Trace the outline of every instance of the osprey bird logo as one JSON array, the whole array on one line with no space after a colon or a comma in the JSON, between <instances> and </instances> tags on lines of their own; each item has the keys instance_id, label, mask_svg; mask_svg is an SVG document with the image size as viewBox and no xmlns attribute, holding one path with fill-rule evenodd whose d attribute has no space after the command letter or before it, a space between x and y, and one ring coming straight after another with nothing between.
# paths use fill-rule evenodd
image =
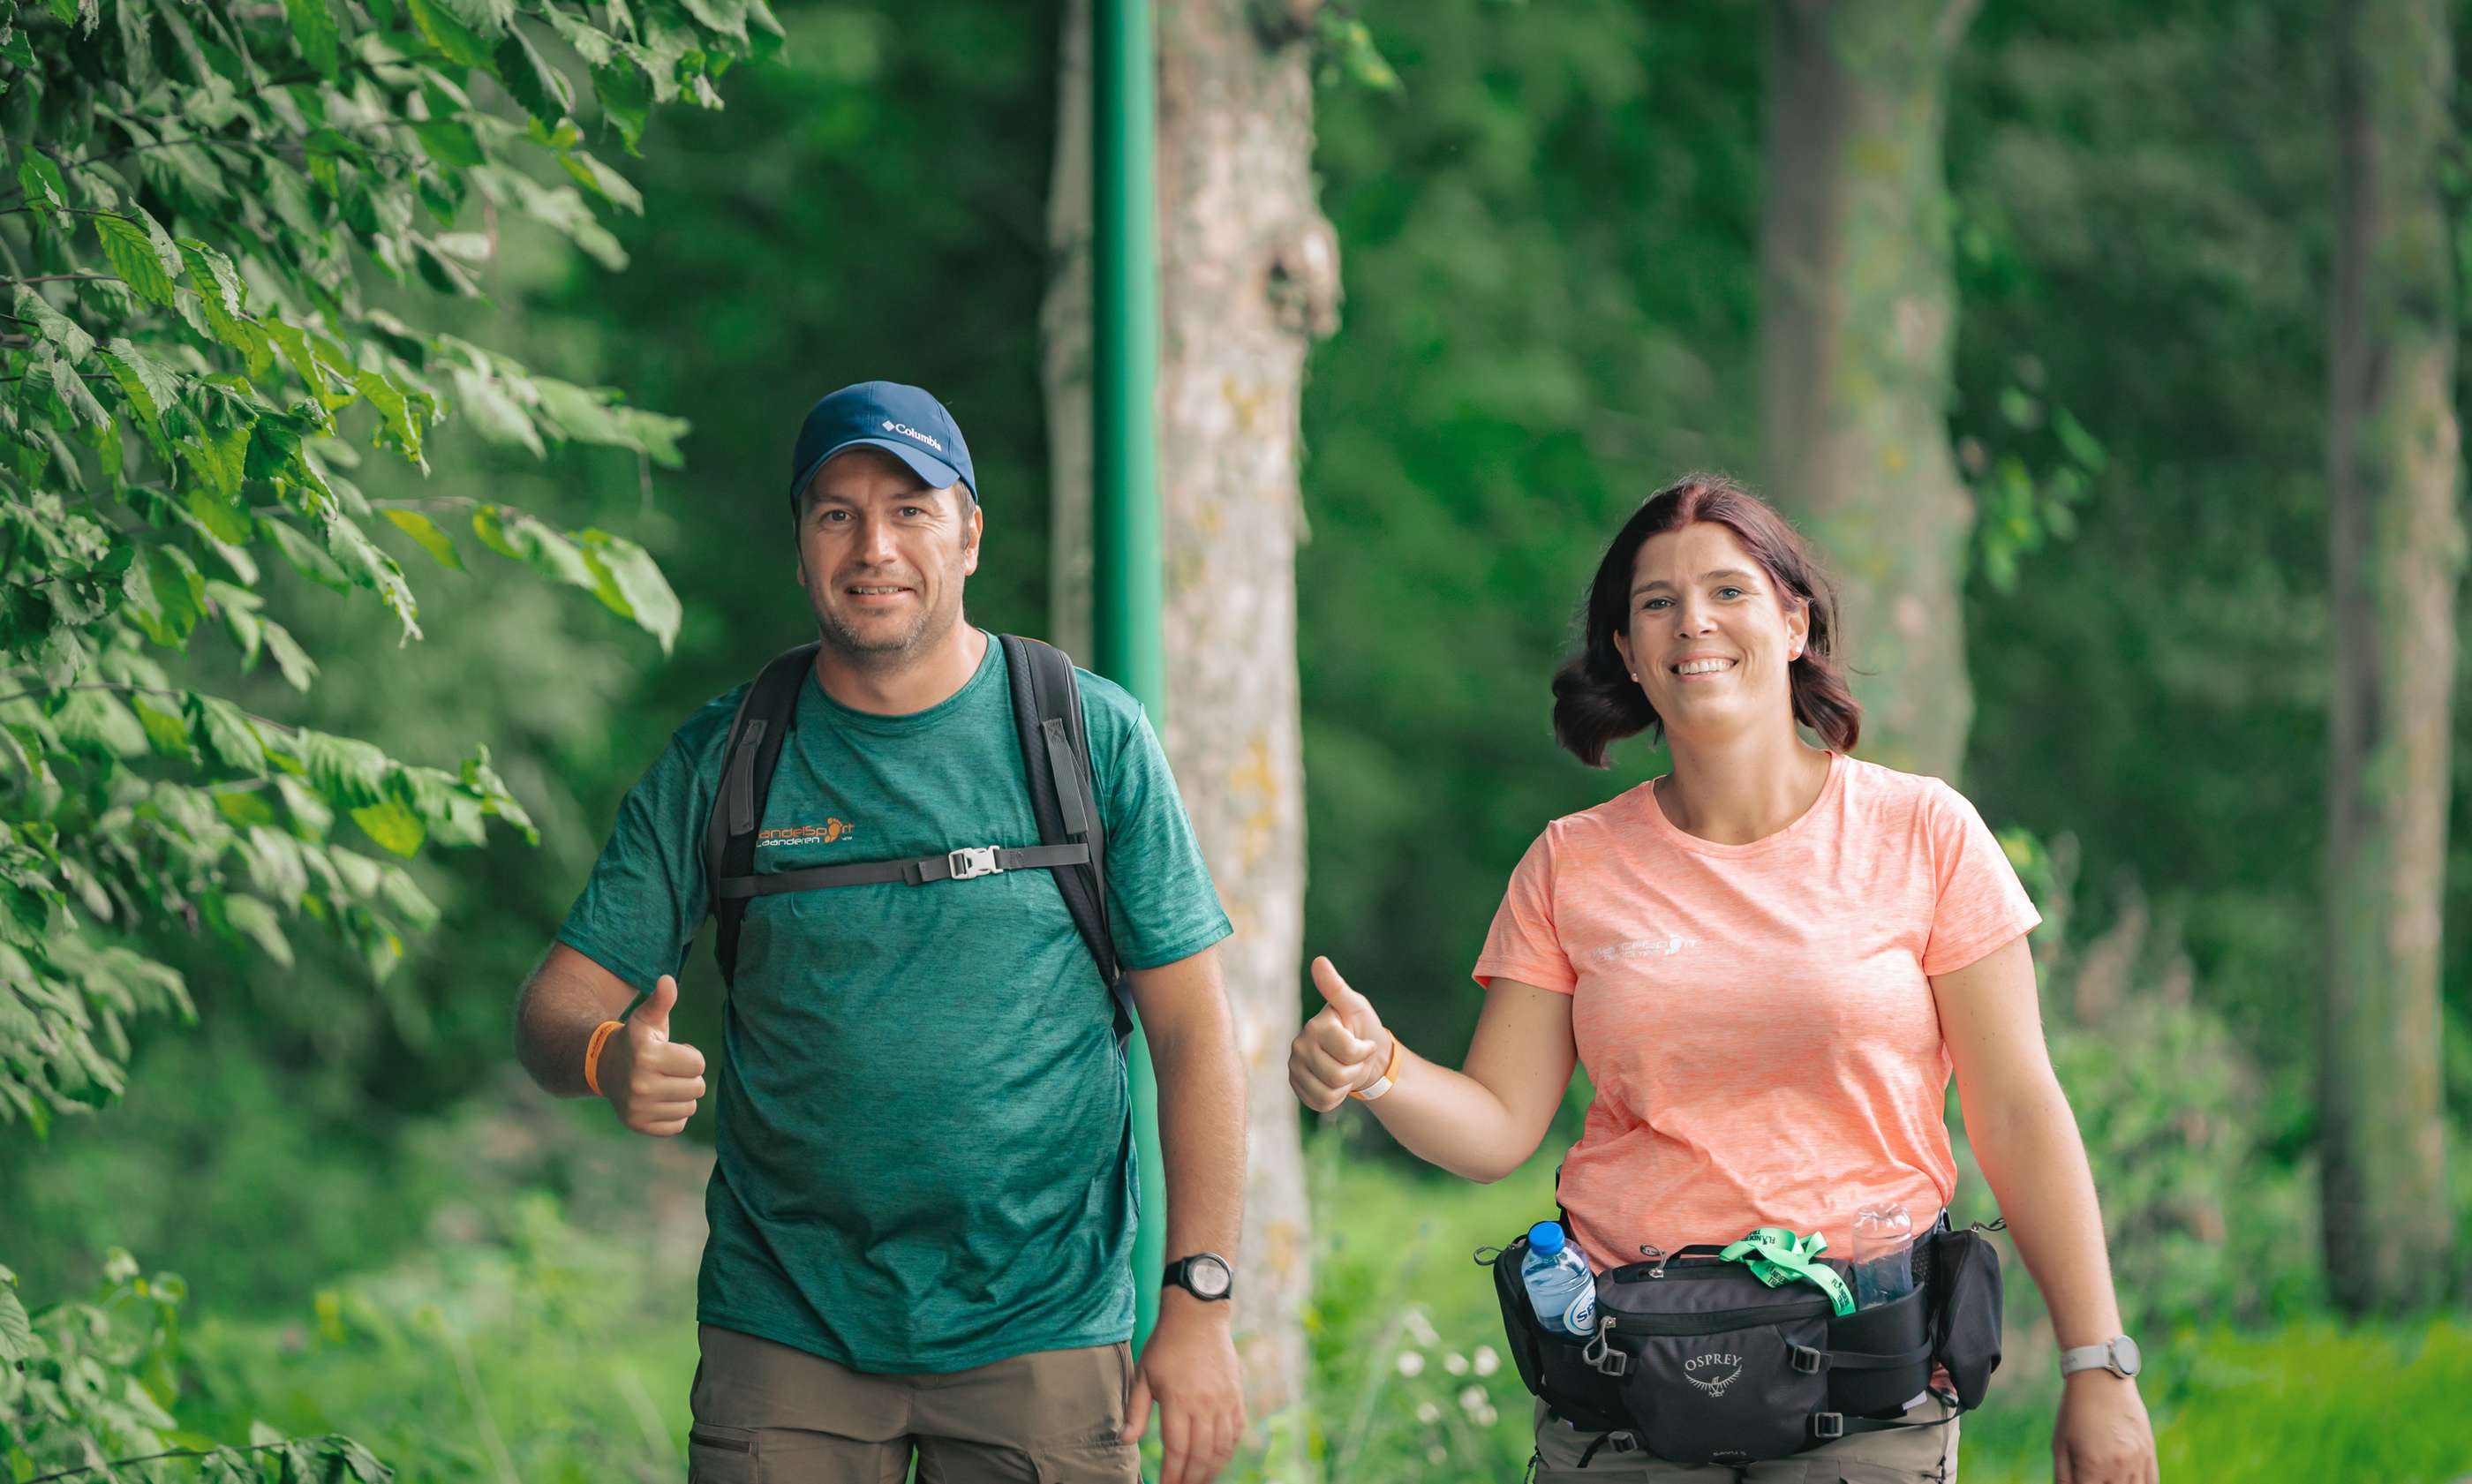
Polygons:
<instances>
[{"instance_id":1,"label":"osprey bird logo","mask_svg":"<svg viewBox=\"0 0 2472 1484\"><path fill-rule=\"evenodd\" d=\"M1742 1359L1739 1354L1727 1353L1712 1353L1695 1356L1685 1361L1683 1368L1686 1379L1712 1398L1719 1397L1741 1376Z\"/></svg>"}]
</instances>

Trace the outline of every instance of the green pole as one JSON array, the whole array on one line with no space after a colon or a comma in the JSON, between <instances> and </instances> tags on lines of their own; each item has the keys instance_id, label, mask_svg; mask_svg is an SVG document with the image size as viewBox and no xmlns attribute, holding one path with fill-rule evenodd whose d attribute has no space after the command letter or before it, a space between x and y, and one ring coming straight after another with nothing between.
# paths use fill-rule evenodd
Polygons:
<instances>
[{"instance_id":1,"label":"green pole","mask_svg":"<svg viewBox=\"0 0 2472 1484\"><path fill-rule=\"evenodd\" d=\"M1163 711L1164 658L1159 621L1162 592L1155 415L1159 291L1155 256L1153 37L1150 0L1093 0L1094 309L1094 610L1097 669L1128 689L1159 725ZM1157 1088L1144 1038L1132 1039L1130 1065L1141 1208L1133 1257L1137 1311L1134 1344L1138 1350L1154 1327L1165 1255L1165 1190L1157 1128Z\"/></svg>"}]
</instances>

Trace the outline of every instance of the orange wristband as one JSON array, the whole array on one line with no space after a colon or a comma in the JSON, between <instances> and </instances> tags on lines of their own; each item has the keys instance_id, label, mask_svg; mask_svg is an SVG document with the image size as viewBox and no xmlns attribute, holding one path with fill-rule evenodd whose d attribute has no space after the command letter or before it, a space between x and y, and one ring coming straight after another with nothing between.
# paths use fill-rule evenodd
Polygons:
<instances>
[{"instance_id":1,"label":"orange wristband","mask_svg":"<svg viewBox=\"0 0 2472 1484\"><path fill-rule=\"evenodd\" d=\"M1348 1095L1353 1099L1369 1101L1384 1095L1391 1090L1400 1067L1403 1046L1394 1034L1391 1051L1383 1073L1365 1089L1351 1092Z\"/></svg>"},{"instance_id":2,"label":"orange wristband","mask_svg":"<svg viewBox=\"0 0 2472 1484\"><path fill-rule=\"evenodd\" d=\"M623 1028L624 1023L620 1021L606 1021L597 1026L588 1043L583 1065L584 1078L589 1089L595 1095L603 1095L597 1081L597 1063L606 1041L613 1032Z\"/></svg>"}]
</instances>

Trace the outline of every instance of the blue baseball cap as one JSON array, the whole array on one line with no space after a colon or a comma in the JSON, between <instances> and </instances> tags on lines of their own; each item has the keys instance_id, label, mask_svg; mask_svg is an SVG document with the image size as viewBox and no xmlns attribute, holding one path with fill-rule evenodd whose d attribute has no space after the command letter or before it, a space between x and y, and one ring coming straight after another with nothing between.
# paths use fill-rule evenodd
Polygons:
<instances>
[{"instance_id":1,"label":"blue baseball cap","mask_svg":"<svg viewBox=\"0 0 2472 1484\"><path fill-rule=\"evenodd\" d=\"M939 400L917 387L884 381L870 381L840 389L820 400L806 415L795 446L789 493L795 507L800 492L828 459L850 446L862 444L881 448L896 456L932 487L941 489L958 483L967 490L974 504L978 498L970 455L957 424Z\"/></svg>"}]
</instances>

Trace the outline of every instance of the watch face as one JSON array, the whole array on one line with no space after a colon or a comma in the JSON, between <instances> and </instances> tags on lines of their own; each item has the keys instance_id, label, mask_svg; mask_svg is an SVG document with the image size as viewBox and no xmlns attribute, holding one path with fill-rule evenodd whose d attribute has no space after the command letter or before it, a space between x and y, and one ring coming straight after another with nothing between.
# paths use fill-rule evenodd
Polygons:
<instances>
[{"instance_id":1,"label":"watch face","mask_svg":"<svg viewBox=\"0 0 2472 1484\"><path fill-rule=\"evenodd\" d=\"M2114 1340L2111 1347L2111 1365L2116 1372L2125 1377L2134 1378L2142 1368L2141 1353L2133 1339L2124 1335Z\"/></svg>"},{"instance_id":2,"label":"watch face","mask_svg":"<svg viewBox=\"0 0 2472 1484\"><path fill-rule=\"evenodd\" d=\"M1214 1299L1227 1295L1231 1286L1231 1275L1225 1263L1215 1256L1204 1254L1191 1260L1185 1270L1185 1282L1200 1298Z\"/></svg>"}]
</instances>

